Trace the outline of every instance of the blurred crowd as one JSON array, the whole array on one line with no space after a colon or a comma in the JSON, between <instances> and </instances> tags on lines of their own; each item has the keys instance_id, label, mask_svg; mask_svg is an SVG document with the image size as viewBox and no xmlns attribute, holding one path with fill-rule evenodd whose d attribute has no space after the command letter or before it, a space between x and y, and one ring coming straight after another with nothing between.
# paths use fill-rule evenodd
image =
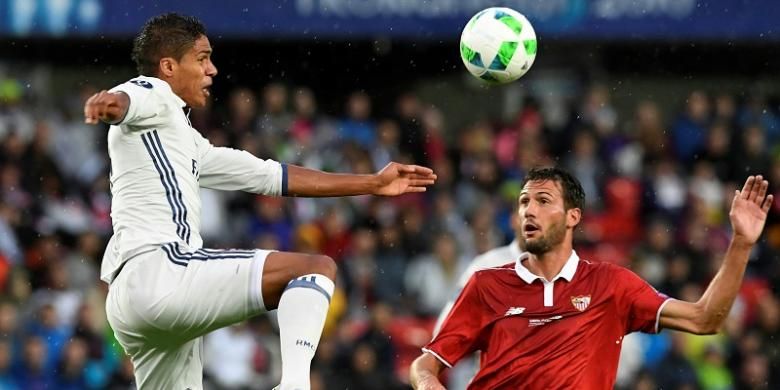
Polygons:
<instances>
[{"instance_id":1,"label":"blurred crowd","mask_svg":"<svg viewBox=\"0 0 780 390\"><path fill-rule=\"evenodd\" d=\"M533 166L556 164L571 170L583 184L588 200L574 246L581 257L629 266L661 292L695 302L719 266L730 237L728 211L735 188L750 174L764 174L776 195L780 180L780 112L771 97L754 94L736 96L716 91L691 91L683 106L666 113L655 100L642 101L630 111L617 111L606 86L594 82L565 105L564 118L550 118L544 103L527 98L512 119L476 118L466 127L452 128L443 110L410 91L398 95L393 106L376 109L372 95L360 90L346 96L343 112L327 113L319 111L316 90L271 82L259 90L235 88L215 105L191 113L191 123L216 145L242 148L260 157L336 172L372 173L391 161L411 162L432 167L438 175L437 184L424 193L392 198L291 199L202 190L202 235L208 247L251 247L326 254L337 261L340 274L323 337L313 364L313 389L406 389L407 366L429 340L436 315L455 292L457 279L472 257L513 240L514 233L509 221L524 173ZM103 250L111 231L106 126L84 125L81 102L95 90L91 85L45 106L16 79L0 80L0 371L0 389L132 389L132 367L113 338L105 318L104 302L107 286L97 278ZM626 339L618 377L620 389L780 389L780 196L776 196L765 232L750 261L743 288L720 335L701 337L666 331L656 336L636 335ZM268 389L277 384L281 373L277 323L272 313L211 333L206 339L205 380L208 389ZM452 377L449 388L464 388L459 378Z\"/></svg>"}]
</instances>

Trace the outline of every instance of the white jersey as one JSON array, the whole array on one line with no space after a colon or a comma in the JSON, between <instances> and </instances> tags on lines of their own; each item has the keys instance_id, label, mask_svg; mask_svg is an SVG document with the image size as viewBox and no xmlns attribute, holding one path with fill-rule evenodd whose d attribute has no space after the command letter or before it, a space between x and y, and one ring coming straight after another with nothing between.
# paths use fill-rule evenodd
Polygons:
<instances>
[{"instance_id":1,"label":"white jersey","mask_svg":"<svg viewBox=\"0 0 780 390\"><path fill-rule=\"evenodd\" d=\"M490 250L474 258L463 273L458 282L458 291L462 290L468 281L475 272L482 269L500 266L509 263L514 263L520 256L523 253L520 249L518 241L515 239L510 244Z\"/></svg>"},{"instance_id":2,"label":"white jersey","mask_svg":"<svg viewBox=\"0 0 780 390\"><path fill-rule=\"evenodd\" d=\"M111 163L110 177L112 198L111 214L114 233L105 252L101 268L101 279L110 283L123 263L134 256L158 249L161 244L175 242L193 249L201 248L203 243L200 234L201 212L200 187L224 190L239 190L270 195L286 195L286 166L275 161L259 159L247 152L213 145L191 126L187 115L184 111L185 102L174 93L165 81L156 78L140 76L114 88L109 92L124 92L129 97L130 103L126 116L118 123L110 127L108 134L108 150Z\"/></svg>"},{"instance_id":3,"label":"white jersey","mask_svg":"<svg viewBox=\"0 0 780 390\"><path fill-rule=\"evenodd\" d=\"M457 291L459 296L461 291L474 273L479 270L487 268L496 267L509 263L514 263L520 256L523 252L520 249L518 241L515 239L510 244L490 250L474 258L459 278ZM434 335L438 333L439 328L450 312L457 295L447 303L437 319L434 330Z\"/></svg>"}]
</instances>

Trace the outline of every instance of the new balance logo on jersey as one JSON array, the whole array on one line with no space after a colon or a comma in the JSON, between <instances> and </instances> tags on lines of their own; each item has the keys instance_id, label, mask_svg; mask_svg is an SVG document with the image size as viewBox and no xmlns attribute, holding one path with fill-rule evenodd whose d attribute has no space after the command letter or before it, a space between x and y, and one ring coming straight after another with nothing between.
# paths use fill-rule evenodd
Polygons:
<instances>
[{"instance_id":1,"label":"new balance logo on jersey","mask_svg":"<svg viewBox=\"0 0 780 390\"><path fill-rule=\"evenodd\" d=\"M506 311L505 316L509 316L518 315L522 314L525 310L525 308L523 307L511 307Z\"/></svg>"},{"instance_id":2,"label":"new balance logo on jersey","mask_svg":"<svg viewBox=\"0 0 780 390\"><path fill-rule=\"evenodd\" d=\"M586 295L588 296L583 296L571 297L571 301L574 307L578 310L582 312L583 311L588 307L591 300L591 295Z\"/></svg>"},{"instance_id":3,"label":"new balance logo on jersey","mask_svg":"<svg viewBox=\"0 0 780 390\"><path fill-rule=\"evenodd\" d=\"M315 346L311 343L309 341L298 339L296 342L296 346L301 346L306 347L312 350L315 350Z\"/></svg>"}]
</instances>

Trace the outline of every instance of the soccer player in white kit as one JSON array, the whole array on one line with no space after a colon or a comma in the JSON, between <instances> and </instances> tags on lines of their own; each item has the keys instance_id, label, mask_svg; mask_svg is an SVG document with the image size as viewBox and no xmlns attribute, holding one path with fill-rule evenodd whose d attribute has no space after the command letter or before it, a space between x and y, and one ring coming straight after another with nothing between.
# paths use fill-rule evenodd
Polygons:
<instances>
[{"instance_id":1,"label":"soccer player in white kit","mask_svg":"<svg viewBox=\"0 0 780 390\"><path fill-rule=\"evenodd\" d=\"M149 19L134 42L133 57L141 75L108 91L102 91L89 98L84 106L85 123L109 123L108 147L111 164L112 218L114 233L106 250L101 269L101 279L110 284L106 306L109 321L120 344L131 357L139 389L202 389L202 336L211 331L278 308L283 368L280 389L309 389L309 366L319 341L333 289L337 266L328 256L260 250L225 250L201 248L199 187L286 196L396 195L422 191L437 178L429 168L391 163L374 175L332 174L254 157L246 151L214 146L191 126L184 108L205 106L216 69L211 60L212 50L203 25L196 19L171 13Z\"/></svg>"}]
</instances>

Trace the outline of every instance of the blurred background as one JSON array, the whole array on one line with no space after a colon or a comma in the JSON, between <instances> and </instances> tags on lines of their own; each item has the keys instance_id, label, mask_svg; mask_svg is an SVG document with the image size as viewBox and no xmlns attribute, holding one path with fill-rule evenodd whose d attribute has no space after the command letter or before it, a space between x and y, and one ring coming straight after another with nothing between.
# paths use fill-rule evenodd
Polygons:
<instances>
[{"instance_id":1,"label":"blurred background","mask_svg":"<svg viewBox=\"0 0 780 390\"><path fill-rule=\"evenodd\" d=\"M335 172L371 173L393 160L431 166L440 178L427 193L394 198L288 199L203 190L203 236L208 247L253 247L328 254L339 263L340 274L325 331L313 365L313 389L407 389L408 365L430 339L434 318L455 292L458 276L474 256L513 240L509 220L524 173L532 166L555 164L571 169L586 188L587 204L575 247L581 257L628 266L665 294L696 301L719 266L730 235L728 210L733 192L750 173L768 176L776 199L762 240L752 254L745 282L724 329L719 335L700 337L664 331L658 336L636 335L626 338L617 381L619 389L780 389L780 151L779 7L774 0L517 0L498 3L479 0L296 0L254 1L0 0L0 389L132 389L132 368L107 327L104 305L107 286L97 278L102 252L111 231L106 126L83 125L83 102L91 93L122 83L136 74L130 58L131 40L147 18L169 10L194 15L206 23L219 70L209 107L192 113L193 125L215 144L243 148L258 156ZM493 5L508 6L526 14L540 39L536 63L523 79L507 86L486 87L465 72L457 51L461 28L475 12ZM207 336L205 375L207 389L271 389L281 376L278 335L274 315L264 315ZM449 379L449 389L465 389L464 369L455 369Z\"/></svg>"}]
</instances>

